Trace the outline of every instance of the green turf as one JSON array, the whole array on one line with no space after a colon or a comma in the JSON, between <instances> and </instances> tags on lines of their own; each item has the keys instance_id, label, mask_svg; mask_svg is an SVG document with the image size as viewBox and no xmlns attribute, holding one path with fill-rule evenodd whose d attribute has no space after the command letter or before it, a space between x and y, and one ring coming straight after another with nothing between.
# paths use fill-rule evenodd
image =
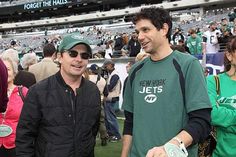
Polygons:
<instances>
[{"instance_id":1,"label":"green turf","mask_svg":"<svg viewBox=\"0 0 236 157\"><path fill-rule=\"evenodd\" d=\"M95 157L120 157L122 145L122 141L120 139L120 141L115 143L109 142L108 143L106 146L101 146L101 142L99 138L97 138L97 143L95 149ZM118 120L119 125L120 133L122 133L124 120Z\"/></svg>"}]
</instances>

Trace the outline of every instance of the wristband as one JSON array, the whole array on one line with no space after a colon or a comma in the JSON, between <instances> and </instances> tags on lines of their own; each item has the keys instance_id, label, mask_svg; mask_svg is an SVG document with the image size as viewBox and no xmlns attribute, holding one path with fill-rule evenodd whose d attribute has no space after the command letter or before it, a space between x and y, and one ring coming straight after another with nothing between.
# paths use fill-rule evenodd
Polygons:
<instances>
[{"instance_id":1,"label":"wristband","mask_svg":"<svg viewBox=\"0 0 236 157\"><path fill-rule=\"evenodd\" d=\"M171 143L167 143L164 145L164 149L168 157L187 157L187 155L180 149L181 148L176 145Z\"/></svg>"},{"instance_id":2,"label":"wristband","mask_svg":"<svg viewBox=\"0 0 236 157\"><path fill-rule=\"evenodd\" d=\"M179 147L186 155L187 157L188 155L188 153L184 144L183 141L182 141L177 137L175 137L172 139L178 141L179 145Z\"/></svg>"}]
</instances>

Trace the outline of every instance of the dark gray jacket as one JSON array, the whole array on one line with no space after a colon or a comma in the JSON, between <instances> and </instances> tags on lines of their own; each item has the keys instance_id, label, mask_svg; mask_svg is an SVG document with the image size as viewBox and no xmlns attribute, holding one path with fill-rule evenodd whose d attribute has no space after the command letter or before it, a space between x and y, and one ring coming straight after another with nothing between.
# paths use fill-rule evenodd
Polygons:
<instances>
[{"instance_id":1,"label":"dark gray jacket","mask_svg":"<svg viewBox=\"0 0 236 157\"><path fill-rule=\"evenodd\" d=\"M78 88L76 96L71 88L65 83L60 74L60 71L58 73L38 83L30 88L26 97L18 125L16 139L16 149L17 157L94 157L94 150L96 135L98 130L100 113L100 94L98 89L95 84L83 78L81 84L80 88Z\"/></svg>"}]
</instances>

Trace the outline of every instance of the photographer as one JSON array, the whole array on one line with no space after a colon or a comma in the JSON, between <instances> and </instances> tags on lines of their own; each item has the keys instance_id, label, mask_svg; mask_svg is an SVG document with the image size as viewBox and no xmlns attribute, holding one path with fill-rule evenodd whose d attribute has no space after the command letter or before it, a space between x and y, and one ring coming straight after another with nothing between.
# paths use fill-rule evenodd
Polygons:
<instances>
[{"instance_id":1,"label":"photographer","mask_svg":"<svg viewBox=\"0 0 236 157\"><path fill-rule=\"evenodd\" d=\"M105 102L104 108L105 110L106 120L105 122L109 137L110 137L110 141L115 142L119 141L121 138L121 136L119 132L119 128L115 112L118 111L120 111L119 106L119 98L121 90L121 83L120 78L117 71L115 69L115 63L111 60L105 60L103 66L109 74L107 80L108 91L108 95Z\"/></svg>"}]
</instances>

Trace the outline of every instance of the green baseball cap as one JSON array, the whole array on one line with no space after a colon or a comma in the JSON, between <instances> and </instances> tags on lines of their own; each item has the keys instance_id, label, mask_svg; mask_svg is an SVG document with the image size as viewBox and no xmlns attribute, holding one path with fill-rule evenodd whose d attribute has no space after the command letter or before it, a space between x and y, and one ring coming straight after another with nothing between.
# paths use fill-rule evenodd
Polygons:
<instances>
[{"instance_id":1,"label":"green baseball cap","mask_svg":"<svg viewBox=\"0 0 236 157\"><path fill-rule=\"evenodd\" d=\"M71 34L64 36L59 46L59 52L63 52L65 50L69 50L75 46L79 44L84 44L86 46L89 53L92 53L92 51L88 41L83 38L85 37L81 36L82 35L78 33L74 33L72 34Z\"/></svg>"},{"instance_id":2,"label":"green baseball cap","mask_svg":"<svg viewBox=\"0 0 236 157\"><path fill-rule=\"evenodd\" d=\"M214 21L210 21L209 24L210 26L218 24Z\"/></svg>"}]
</instances>

